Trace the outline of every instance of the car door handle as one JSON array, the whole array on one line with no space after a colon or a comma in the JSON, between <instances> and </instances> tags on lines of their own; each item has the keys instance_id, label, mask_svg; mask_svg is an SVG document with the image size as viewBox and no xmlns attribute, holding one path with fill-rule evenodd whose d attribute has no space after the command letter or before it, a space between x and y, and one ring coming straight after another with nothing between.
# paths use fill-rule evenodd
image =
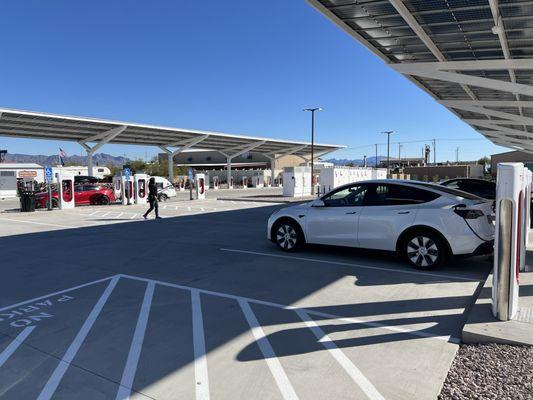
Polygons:
<instances>
[{"instance_id":1,"label":"car door handle","mask_svg":"<svg viewBox=\"0 0 533 400\"><path fill-rule=\"evenodd\" d=\"M401 211L403 212L398 212L398 214L408 214L411 212L409 211Z\"/></svg>"},{"instance_id":2,"label":"car door handle","mask_svg":"<svg viewBox=\"0 0 533 400\"><path fill-rule=\"evenodd\" d=\"M346 214L355 214L358 212L354 211L352 212L346 212Z\"/></svg>"}]
</instances>

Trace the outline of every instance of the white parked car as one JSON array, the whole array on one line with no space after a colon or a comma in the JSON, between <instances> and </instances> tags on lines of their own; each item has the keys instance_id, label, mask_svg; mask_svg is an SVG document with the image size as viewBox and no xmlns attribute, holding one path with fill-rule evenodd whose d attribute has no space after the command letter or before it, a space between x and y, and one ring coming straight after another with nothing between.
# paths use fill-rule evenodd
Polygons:
<instances>
[{"instance_id":1,"label":"white parked car","mask_svg":"<svg viewBox=\"0 0 533 400\"><path fill-rule=\"evenodd\" d=\"M273 213L269 219L267 237L285 251L295 251L305 243L365 248L397 252L416 268L429 269L441 264L451 255L489 254L493 250L494 234L492 202L462 191L424 182L391 180L375 180L352 183L342 186L309 203L283 208Z\"/></svg>"}]
</instances>

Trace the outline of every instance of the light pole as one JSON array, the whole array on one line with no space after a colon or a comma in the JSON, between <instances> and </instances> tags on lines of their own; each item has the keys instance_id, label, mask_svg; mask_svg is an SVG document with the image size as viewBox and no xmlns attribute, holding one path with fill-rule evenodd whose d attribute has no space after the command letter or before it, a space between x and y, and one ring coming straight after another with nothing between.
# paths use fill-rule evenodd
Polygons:
<instances>
[{"instance_id":1,"label":"light pole","mask_svg":"<svg viewBox=\"0 0 533 400\"><path fill-rule=\"evenodd\" d=\"M387 179L390 173L390 135L395 131L385 131L381 133L387 134Z\"/></svg>"},{"instance_id":2,"label":"light pole","mask_svg":"<svg viewBox=\"0 0 533 400\"><path fill-rule=\"evenodd\" d=\"M314 182L313 176L314 178L313 172L314 174L314 141L315 119L315 113L316 111L320 111L323 109L319 107L314 107L316 108L307 108L302 111L312 112L311 113L311 195L315 194Z\"/></svg>"}]
</instances>

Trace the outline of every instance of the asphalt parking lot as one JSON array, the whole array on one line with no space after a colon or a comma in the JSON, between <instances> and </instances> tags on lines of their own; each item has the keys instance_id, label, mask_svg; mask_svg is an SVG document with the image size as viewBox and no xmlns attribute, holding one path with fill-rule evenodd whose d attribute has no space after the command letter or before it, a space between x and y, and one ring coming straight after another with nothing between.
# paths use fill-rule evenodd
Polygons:
<instances>
[{"instance_id":1,"label":"asphalt parking lot","mask_svg":"<svg viewBox=\"0 0 533 400\"><path fill-rule=\"evenodd\" d=\"M0 282L0 397L7 399L123 399L127 398L152 399L188 398L204 399L435 399L455 354L467 308L473 303L472 296L491 269L486 258L459 259L434 272L418 272L390 255L354 250L313 247L294 254L282 253L265 239L266 218L281 205L209 199L191 202L169 202L161 204L162 220L142 220L143 206L82 207L70 210L21 214L8 209L0 213L0 252L3 278Z\"/></svg>"}]
</instances>

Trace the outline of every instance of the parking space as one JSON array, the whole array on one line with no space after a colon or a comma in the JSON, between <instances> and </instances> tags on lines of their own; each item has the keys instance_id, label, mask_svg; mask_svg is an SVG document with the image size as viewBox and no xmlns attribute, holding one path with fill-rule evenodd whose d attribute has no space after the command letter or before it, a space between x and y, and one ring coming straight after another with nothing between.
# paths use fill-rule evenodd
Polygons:
<instances>
[{"instance_id":1,"label":"parking space","mask_svg":"<svg viewBox=\"0 0 533 400\"><path fill-rule=\"evenodd\" d=\"M417 271L388 254L334 248L308 247L297 253L283 253L265 239L266 218L281 205L212 200L162 203L162 221L145 221L134 215L145 210L142 206L84 207L62 212L39 212L31 214L0 213L0 245L4 278L0 284L0 393L3 398L47 398L120 399L126 398L269 399L343 398L350 399L435 399L457 349L460 331L473 295L491 267L486 258L458 259L441 269L429 272Z\"/></svg>"}]
</instances>

